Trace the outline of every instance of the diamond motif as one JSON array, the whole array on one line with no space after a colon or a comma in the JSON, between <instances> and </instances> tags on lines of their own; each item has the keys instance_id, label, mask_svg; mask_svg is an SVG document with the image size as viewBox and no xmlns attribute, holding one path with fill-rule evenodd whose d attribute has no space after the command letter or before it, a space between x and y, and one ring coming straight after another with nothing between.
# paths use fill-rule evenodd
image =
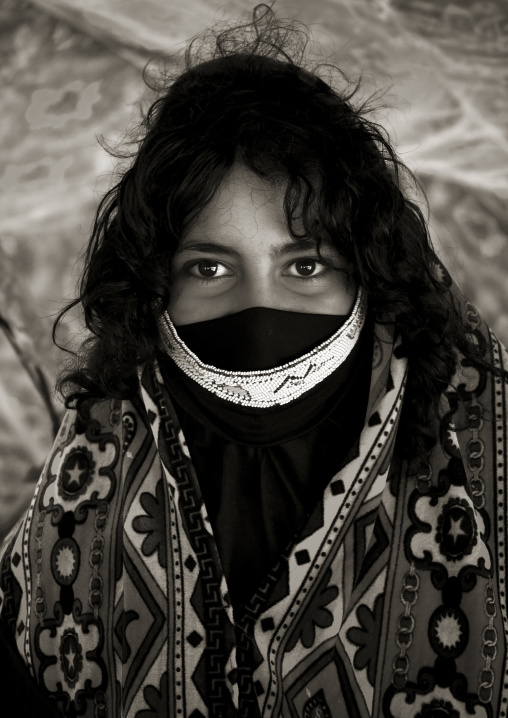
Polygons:
<instances>
[{"instance_id":1,"label":"diamond motif","mask_svg":"<svg viewBox=\"0 0 508 718\"><path fill-rule=\"evenodd\" d=\"M197 709L196 709L190 714L189 718L205 718L205 716Z\"/></svg>"},{"instance_id":2,"label":"diamond motif","mask_svg":"<svg viewBox=\"0 0 508 718\"><path fill-rule=\"evenodd\" d=\"M261 627L264 632L273 630L275 626L274 622L272 617L267 617L261 621Z\"/></svg>"},{"instance_id":3,"label":"diamond motif","mask_svg":"<svg viewBox=\"0 0 508 718\"><path fill-rule=\"evenodd\" d=\"M295 553L295 558L298 565L302 565L310 562L311 559L307 550L301 550Z\"/></svg>"},{"instance_id":4,"label":"diamond motif","mask_svg":"<svg viewBox=\"0 0 508 718\"><path fill-rule=\"evenodd\" d=\"M264 694L264 689L260 681L258 680L254 683L254 688L257 696Z\"/></svg>"},{"instance_id":5,"label":"diamond motif","mask_svg":"<svg viewBox=\"0 0 508 718\"><path fill-rule=\"evenodd\" d=\"M21 558L18 552L17 552L12 556L11 561L11 563L16 567L17 567L21 559Z\"/></svg>"},{"instance_id":6,"label":"diamond motif","mask_svg":"<svg viewBox=\"0 0 508 718\"><path fill-rule=\"evenodd\" d=\"M189 555L186 560L185 559L184 565L188 570L192 572L196 566L196 562L192 555Z\"/></svg>"},{"instance_id":7,"label":"diamond motif","mask_svg":"<svg viewBox=\"0 0 508 718\"><path fill-rule=\"evenodd\" d=\"M238 672L236 668L235 668L231 670L227 676L228 679L232 685L236 684L238 678L237 674Z\"/></svg>"},{"instance_id":8,"label":"diamond motif","mask_svg":"<svg viewBox=\"0 0 508 718\"><path fill-rule=\"evenodd\" d=\"M339 479L339 480L334 481L330 486L331 491L332 495L339 495L344 493L345 489L343 481Z\"/></svg>"},{"instance_id":9,"label":"diamond motif","mask_svg":"<svg viewBox=\"0 0 508 718\"><path fill-rule=\"evenodd\" d=\"M19 621L21 622L18 624L17 631L19 637L23 631L24 631L25 625L23 621Z\"/></svg>"},{"instance_id":10,"label":"diamond motif","mask_svg":"<svg viewBox=\"0 0 508 718\"><path fill-rule=\"evenodd\" d=\"M194 648L196 647L202 642L203 638L197 631L193 631L188 637L187 635L187 640Z\"/></svg>"},{"instance_id":11,"label":"diamond motif","mask_svg":"<svg viewBox=\"0 0 508 718\"><path fill-rule=\"evenodd\" d=\"M360 582L383 554L390 544L390 537L387 532L387 528L381 519L382 514L378 514L378 510L372 510L356 521L354 529L355 565L355 581L357 585ZM373 523L372 534L369 530ZM367 545L367 536L369 536L369 542Z\"/></svg>"}]
</instances>

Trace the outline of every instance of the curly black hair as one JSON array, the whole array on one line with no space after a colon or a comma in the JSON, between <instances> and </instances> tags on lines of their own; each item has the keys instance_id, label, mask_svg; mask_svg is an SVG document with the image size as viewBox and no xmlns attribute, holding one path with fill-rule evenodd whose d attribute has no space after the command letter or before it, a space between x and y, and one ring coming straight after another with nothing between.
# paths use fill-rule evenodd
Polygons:
<instances>
[{"instance_id":1,"label":"curly black hair","mask_svg":"<svg viewBox=\"0 0 508 718\"><path fill-rule=\"evenodd\" d=\"M288 230L293 237L314 238L324 229L351 266L353 279L368 290L370 320L394 323L403 340L398 352L408 357L409 373L399 445L406 458L423 462L436 440L428 422L457 367L457 348L470 363L508 379L508 373L487 363L469 334L449 288L436 278L436 259L420 205L409 197L409 189L419 187L414 177L397 157L384 130L368 116L370 103L352 104L360 86L336 69L342 89L334 88L318 74L326 62L311 69L305 65L308 30L299 22L277 18L271 7L263 4L254 8L251 22L213 31L192 40L184 54L184 70L173 76L160 66L156 81L145 68L145 81L158 95L141 122L131 165L99 203L86 253L78 297L59 313L53 329L54 340L63 315L80 303L90 334L57 382L67 407L75 406L85 421L92 402L105 397L130 398L138 391L137 367L153 360L161 348L157 320L168 305L171 288L171 266L174 253L189 226L215 194L235 163L240 163L267 182L285 182L284 207ZM299 232L294 220L300 211Z\"/></svg>"}]
</instances>

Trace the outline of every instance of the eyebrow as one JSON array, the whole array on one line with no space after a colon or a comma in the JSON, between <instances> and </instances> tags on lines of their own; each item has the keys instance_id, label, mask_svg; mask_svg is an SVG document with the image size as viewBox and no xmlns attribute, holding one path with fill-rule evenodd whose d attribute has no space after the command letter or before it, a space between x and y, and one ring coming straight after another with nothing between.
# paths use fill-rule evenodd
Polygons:
<instances>
[{"instance_id":1,"label":"eyebrow","mask_svg":"<svg viewBox=\"0 0 508 718\"><path fill-rule=\"evenodd\" d=\"M177 254L194 251L208 253L217 253L229 256L239 256L240 252L228 245L223 244L219 242L198 241L183 244L177 251ZM270 255L273 258L295 254L305 251L312 251L317 248L317 244L315 240L301 240L295 239L280 245L276 245L271 248Z\"/></svg>"}]
</instances>

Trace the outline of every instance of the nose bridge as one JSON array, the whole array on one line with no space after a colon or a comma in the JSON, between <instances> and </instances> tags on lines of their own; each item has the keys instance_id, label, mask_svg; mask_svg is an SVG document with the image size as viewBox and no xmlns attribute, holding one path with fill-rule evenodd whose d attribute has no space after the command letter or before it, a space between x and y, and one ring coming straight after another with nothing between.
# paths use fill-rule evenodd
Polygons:
<instances>
[{"instance_id":1,"label":"nose bridge","mask_svg":"<svg viewBox=\"0 0 508 718\"><path fill-rule=\"evenodd\" d=\"M271 262L266 258L269 261L259 261L252 263L244 274L243 280L239 288L241 305L244 309L257 306L261 306L270 307L276 304L277 289L276 280Z\"/></svg>"}]
</instances>

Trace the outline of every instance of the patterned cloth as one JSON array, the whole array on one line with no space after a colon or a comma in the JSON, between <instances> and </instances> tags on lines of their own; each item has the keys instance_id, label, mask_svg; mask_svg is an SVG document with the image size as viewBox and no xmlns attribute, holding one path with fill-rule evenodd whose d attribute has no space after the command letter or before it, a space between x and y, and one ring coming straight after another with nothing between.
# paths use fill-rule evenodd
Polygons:
<instances>
[{"instance_id":1,"label":"patterned cloth","mask_svg":"<svg viewBox=\"0 0 508 718\"><path fill-rule=\"evenodd\" d=\"M506 588L507 497L506 492L508 385L484 372L461 366L442 399L442 416L433 423L437 442L427 467L416 479L407 477L407 464L393 452L408 370L407 358L397 358L394 326L377 325L366 424L344 468L330 480L308 521L247 605L233 612L219 556L186 443L157 365L143 368L140 393L133 401L102 401L93 408L93 422L87 429L70 410L65 418L26 515L5 542L0 570L0 595L3 626L42 691L54 698L62 715L189 718L216 717L351 718L506 717L508 696ZM508 355L478 312L452 284L470 331L491 361L508 370Z\"/></svg>"}]
</instances>

